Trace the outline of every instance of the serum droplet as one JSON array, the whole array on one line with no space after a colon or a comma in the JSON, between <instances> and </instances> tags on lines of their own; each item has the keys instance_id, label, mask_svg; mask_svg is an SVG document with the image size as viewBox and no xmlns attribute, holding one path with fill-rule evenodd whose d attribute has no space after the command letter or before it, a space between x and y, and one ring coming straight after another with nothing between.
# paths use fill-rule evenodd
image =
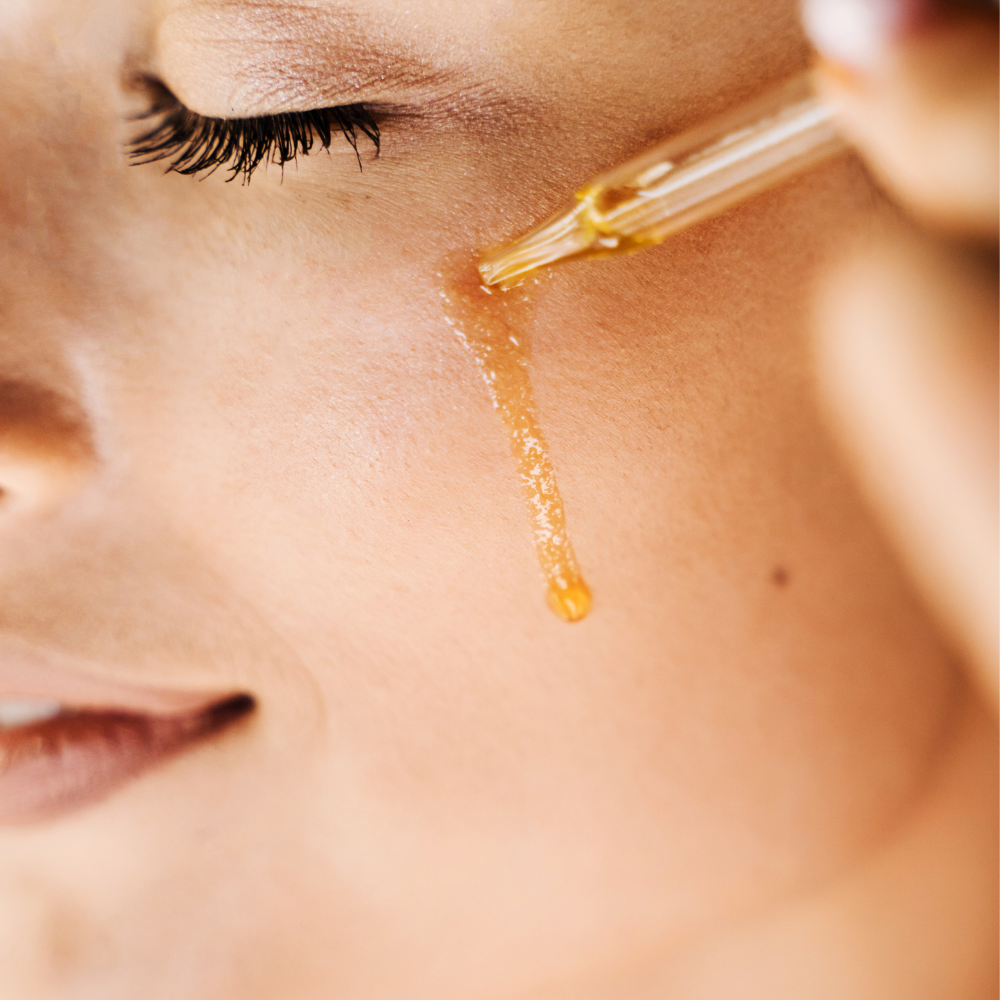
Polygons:
<instances>
[{"instance_id":1,"label":"serum droplet","mask_svg":"<svg viewBox=\"0 0 1000 1000\"><path fill-rule=\"evenodd\" d=\"M547 593L547 602L549 607L557 616L570 623L581 620L589 612L591 603L591 596L589 588L581 576L566 582L566 586L561 586L555 581L549 581Z\"/></svg>"},{"instance_id":2,"label":"serum droplet","mask_svg":"<svg viewBox=\"0 0 1000 1000\"><path fill-rule=\"evenodd\" d=\"M504 423L531 518L533 538L539 565L547 585L547 605L562 621L577 622L587 615L591 605L591 593L582 576L568 536L564 507L542 430L537 419L529 371L530 349L530 325L533 313L530 285L504 290L483 287L475 266L464 266L455 277L443 271L441 295L447 321L475 361L494 407Z\"/></svg>"}]
</instances>

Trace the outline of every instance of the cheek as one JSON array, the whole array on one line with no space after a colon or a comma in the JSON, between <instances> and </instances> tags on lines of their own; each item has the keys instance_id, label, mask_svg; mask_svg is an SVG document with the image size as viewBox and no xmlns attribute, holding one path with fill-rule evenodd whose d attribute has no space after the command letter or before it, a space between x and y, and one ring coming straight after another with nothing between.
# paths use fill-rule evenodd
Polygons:
<instances>
[{"instance_id":1,"label":"cheek","mask_svg":"<svg viewBox=\"0 0 1000 1000\"><path fill-rule=\"evenodd\" d=\"M141 330L131 358L119 357L112 374L120 447L130 455L140 492L170 499L171 517L183 521L262 598L299 616L311 605L327 629L329 597L336 594L337 616L376 633L397 631L391 623L408 588L424 592L434 579L449 579L446 567L464 543L467 517L491 519L499 501L488 492L500 480L501 492L516 496L500 431L489 419L489 406L421 274L400 265L373 276L328 265L319 268L275 254L258 254L252 276L216 266L207 277L188 275L177 303L163 304L172 322ZM469 427L475 419L490 427L485 443Z\"/></svg>"},{"instance_id":2,"label":"cheek","mask_svg":"<svg viewBox=\"0 0 1000 1000\"><path fill-rule=\"evenodd\" d=\"M342 743L366 762L350 779L433 842L435 824L453 809L468 811L468 825L543 826L552 833L586 826L623 845L639 830L673 831L664 857L651 839L624 867L650 865L666 880L706 878L725 882L755 853L779 870L827 863L878 827L905 796L937 731L937 703L947 685L935 649L816 428L795 324L805 296L788 285L749 300L740 290L775 270L804 283L802 233L784 232L780 252L760 261L752 233L775 207L764 204L743 220L676 244L671 260L608 264L600 288L589 292L567 271L540 305L534 364L540 406L584 569L595 577L596 616L577 631L548 619L507 442L473 366L444 321L426 267L389 266L377 273L268 264L266 283L216 270L183 331L162 347L165 368L138 391L134 372L119 392L132 394L123 428L156 460L137 467L223 574L290 635L318 680ZM726 830L730 867L707 844L708 830ZM776 566L795 581L787 596L772 583Z\"/></svg>"}]
</instances>

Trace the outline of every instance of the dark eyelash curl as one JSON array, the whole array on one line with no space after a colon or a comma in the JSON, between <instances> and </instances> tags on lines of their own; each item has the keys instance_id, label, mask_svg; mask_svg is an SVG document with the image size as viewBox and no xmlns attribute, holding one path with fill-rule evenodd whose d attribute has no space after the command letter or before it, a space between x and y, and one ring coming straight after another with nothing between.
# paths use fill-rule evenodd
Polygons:
<instances>
[{"instance_id":1,"label":"dark eyelash curl","mask_svg":"<svg viewBox=\"0 0 1000 1000\"><path fill-rule=\"evenodd\" d=\"M128 144L128 156L135 165L168 160L166 171L191 176L206 171L210 174L222 166L230 173L227 182L239 177L248 184L252 174L262 163L274 163L281 166L311 152L314 146L327 150L338 133L346 139L357 156L359 169L363 169L358 144L361 135L373 142L377 156L380 149L380 130L372 115L362 103L301 112L287 112L265 117L227 119L204 117L191 111L170 95L141 117L145 119L161 117L157 124Z\"/></svg>"}]
</instances>

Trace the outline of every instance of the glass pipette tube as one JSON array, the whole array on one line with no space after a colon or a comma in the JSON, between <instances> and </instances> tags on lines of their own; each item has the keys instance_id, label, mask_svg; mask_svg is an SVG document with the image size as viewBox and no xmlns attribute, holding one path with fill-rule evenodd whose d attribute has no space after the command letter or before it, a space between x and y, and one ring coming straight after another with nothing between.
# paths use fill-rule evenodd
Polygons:
<instances>
[{"instance_id":1,"label":"glass pipette tube","mask_svg":"<svg viewBox=\"0 0 1000 1000\"><path fill-rule=\"evenodd\" d=\"M837 129L833 111L814 92L810 73L800 74L762 97L682 133L627 162L596 177L577 193L575 203L512 243L484 257L478 266L485 285L513 286L536 269L556 262L632 251L660 243L671 234L713 216L847 148Z\"/></svg>"}]
</instances>

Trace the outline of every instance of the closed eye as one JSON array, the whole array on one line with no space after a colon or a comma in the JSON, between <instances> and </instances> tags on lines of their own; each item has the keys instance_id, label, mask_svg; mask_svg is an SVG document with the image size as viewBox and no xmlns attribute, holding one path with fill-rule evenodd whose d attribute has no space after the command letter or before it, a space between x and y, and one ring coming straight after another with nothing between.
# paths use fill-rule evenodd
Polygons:
<instances>
[{"instance_id":1,"label":"closed eye","mask_svg":"<svg viewBox=\"0 0 1000 1000\"><path fill-rule=\"evenodd\" d=\"M229 119L206 117L191 111L163 86L149 82L156 95L152 108L139 118L154 124L126 145L127 154L134 165L166 161L166 171L187 175L210 174L221 167L230 173L227 182L239 177L247 184L258 165L272 163L281 166L318 148L329 150L331 143L340 135L351 145L362 169L359 141L365 137L373 143L377 155L380 148L380 128L365 104L351 104L300 112L288 112L262 117Z\"/></svg>"}]
</instances>

